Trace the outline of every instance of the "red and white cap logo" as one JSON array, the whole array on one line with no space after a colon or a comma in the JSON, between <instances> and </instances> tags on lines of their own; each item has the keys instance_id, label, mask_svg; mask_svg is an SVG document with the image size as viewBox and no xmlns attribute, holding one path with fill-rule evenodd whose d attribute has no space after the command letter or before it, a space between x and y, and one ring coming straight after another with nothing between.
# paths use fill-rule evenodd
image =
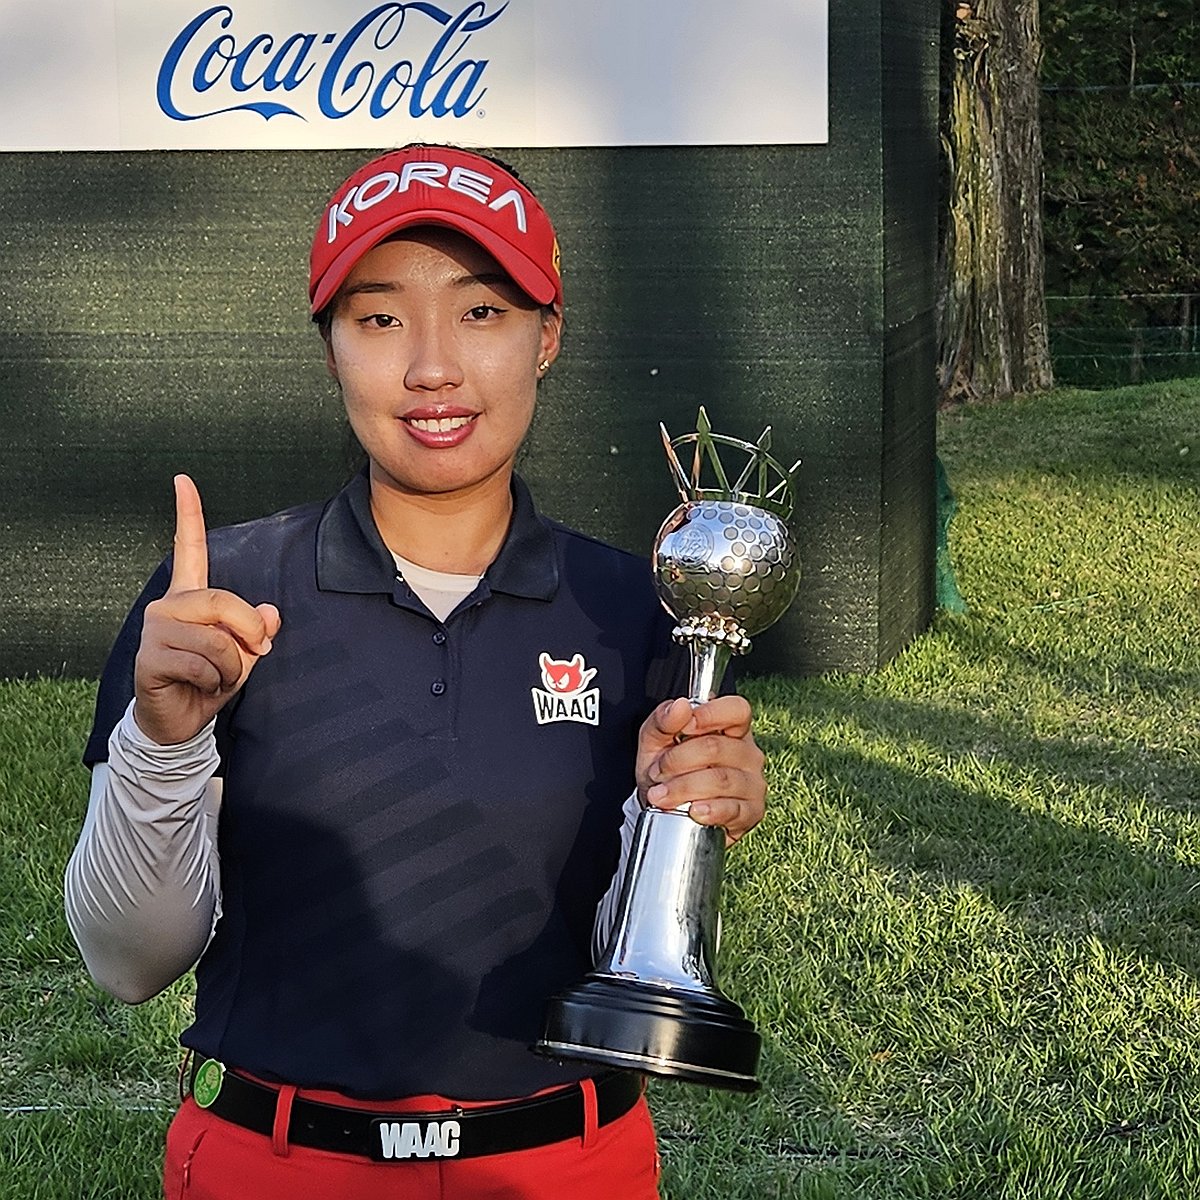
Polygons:
<instances>
[{"instance_id":1,"label":"red and white cap logo","mask_svg":"<svg viewBox=\"0 0 1200 1200\"><path fill-rule=\"evenodd\" d=\"M331 301L359 259L371 249L399 230L420 225L437 225L461 232L488 251L521 289L538 304L563 303L558 243L548 215L531 191L503 167L480 155L448 147L418 145L387 153L361 167L336 191L315 231L310 258L309 290L312 313L320 312Z\"/></svg>"}]
</instances>

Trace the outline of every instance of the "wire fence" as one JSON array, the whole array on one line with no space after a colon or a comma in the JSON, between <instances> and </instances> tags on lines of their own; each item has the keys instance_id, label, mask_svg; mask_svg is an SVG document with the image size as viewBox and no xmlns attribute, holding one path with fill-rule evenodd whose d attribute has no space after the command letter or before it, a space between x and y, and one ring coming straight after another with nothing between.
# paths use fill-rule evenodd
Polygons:
<instances>
[{"instance_id":1,"label":"wire fence","mask_svg":"<svg viewBox=\"0 0 1200 1200\"><path fill-rule=\"evenodd\" d=\"M1135 293L1105 296L1074 296L1046 295L1051 354L1057 383L1081 386L1103 387L1181 377L1200 377L1200 293L1176 292L1172 293Z\"/></svg>"},{"instance_id":2,"label":"wire fence","mask_svg":"<svg viewBox=\"0 0 1200 1200\"><path fill-rule=\"evenodd\" d=\"M1150 92L1169 94L1174 92L1200 88L1200 81L1161 81L1163 82L1120 84L1042 84L1039 89L1045 93L1081 94L1114 93L1136 94Z\"/></svg>"}]
</instances>

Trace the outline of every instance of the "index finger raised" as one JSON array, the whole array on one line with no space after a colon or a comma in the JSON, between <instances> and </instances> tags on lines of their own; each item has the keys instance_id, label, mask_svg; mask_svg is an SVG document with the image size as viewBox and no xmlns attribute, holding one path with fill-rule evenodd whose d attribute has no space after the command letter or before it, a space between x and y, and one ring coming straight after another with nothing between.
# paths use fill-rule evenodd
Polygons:
<instances>
[{"instance_id":1,"label":"index finger raised","mask_svg":"<svg viewBox=\"0 0 1200 1200\"><path fill-rule=\"evenodd\" d=\"M203 589L208 587L208 563L206 531L200 496L194 483L188 475L181 474L174 477L176 516L173 565L169 590L173 592Z\"/></svg>"}]
</instances>

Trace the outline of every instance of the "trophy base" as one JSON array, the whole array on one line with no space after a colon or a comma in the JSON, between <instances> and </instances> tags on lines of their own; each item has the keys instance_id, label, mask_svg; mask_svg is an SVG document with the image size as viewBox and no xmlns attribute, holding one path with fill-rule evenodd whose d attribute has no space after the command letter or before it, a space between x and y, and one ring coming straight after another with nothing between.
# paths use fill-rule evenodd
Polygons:
<instances>
[{"instance_id":1,"label":"trophy base","mask_svg":"<svg viewBox=\"0 0 1200 1200\"><path fill-rule=\"evenodd\" d=\"M550 1000L543 1035L534 1048L538 1053L557 1058L575 1059L742 1092L758 1090L756 1071L762 1039L737 1005L718 995L695 994L639 982L592 976Z\"/></svg>"}]
</instances>

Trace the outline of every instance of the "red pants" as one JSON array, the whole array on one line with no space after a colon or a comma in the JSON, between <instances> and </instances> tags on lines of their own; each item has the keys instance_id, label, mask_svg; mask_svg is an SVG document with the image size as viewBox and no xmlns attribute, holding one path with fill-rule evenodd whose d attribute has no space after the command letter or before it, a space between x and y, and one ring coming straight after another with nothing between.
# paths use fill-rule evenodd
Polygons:
<instances>
[{"instance_id":1,"label":"red pants","mask_svg":"<svg viewBox=\"0 0 1200 1200\"><path fill-rule=\"evenodd\" d=\"M367 1158L289 1145L284 1134L269 1138L216 1117L187 1099L173 1120L167 1136L164 1182L164 1200L564 1200L657 1200L658 1161L653 1127L644 1096L623 1116L601 1128L594 1127L594 1104L585 1106L592 1115L583 1137L522 1151L467 1159L377 1163ZM436 1111L454 1107L446 1098L425 1096L394 1103L361 1105L331 1093L306 1091L299 1094L314 1100L389 1111ZM283 1117L295 1089L285 1087L280 1094ZM278 1119L277 1130L285 1128L287 1119Z\"/></svg>"}]
</instances>

